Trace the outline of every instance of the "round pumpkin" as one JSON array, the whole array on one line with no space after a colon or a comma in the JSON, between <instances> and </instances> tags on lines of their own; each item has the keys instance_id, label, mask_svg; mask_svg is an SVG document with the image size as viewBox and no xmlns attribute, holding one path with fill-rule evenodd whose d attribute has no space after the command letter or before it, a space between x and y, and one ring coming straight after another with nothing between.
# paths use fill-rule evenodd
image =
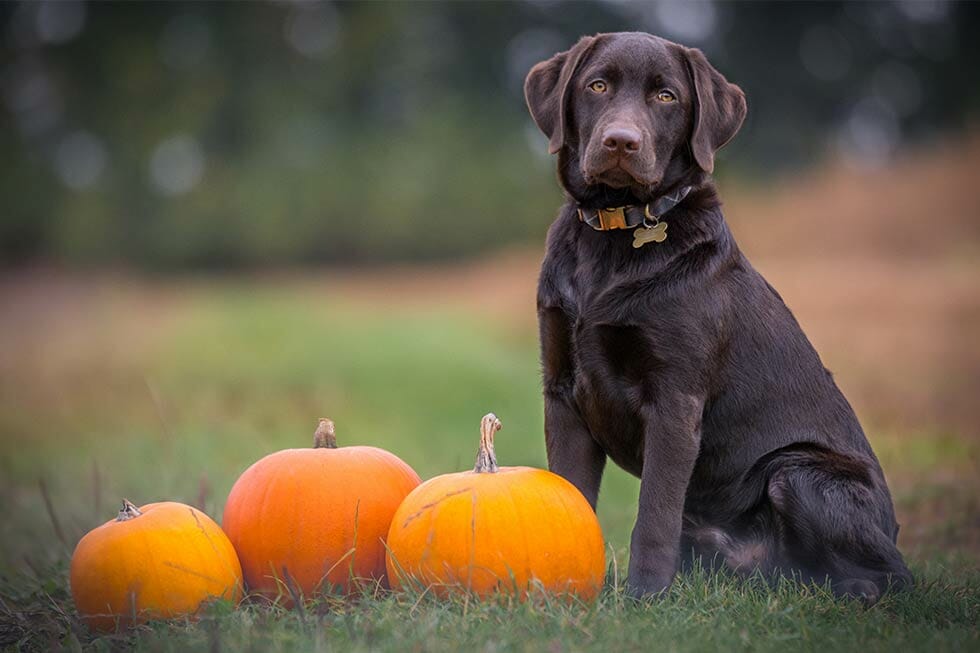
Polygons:
<instances>
[{"instance_id":1,"label":"round pumpkin","mask_svg":"<svg viewBox=\"0 0 980 653\"><path fill-rule=\"evenodd\" d=\"M235 550L220 527L205 514L190 506L175 502L152 503L138 508L125 499L117 518L91 531L80 540L73 554L70 567L70 587L78 612L92 629L105 631L151 619L191 615L208 599L219 598L238 602L242 593L242 573Z\"/></svg>"},{"instance_id":2,"label":"round pumpkin","mask_svg":"<svg viewBox=\"0 0 980 653\"><path fill-rule=\"evenodd\" d=\"M372 446L337 447L334 423L322 418L314 435L314 447L282 450L268 455L249 467L232 486L225 508L222 526L239 554L248 588L270 597L281 597L286 605L297 592L309 597L337 586L347 593L360 586L362 579L385 586L385 537L397 506L421 481L413 469L392 453Z\"/></svg>"},{"instance_id":3,"label":"round pumpkin","mask_svg":"<svg viewBox=\"0 0 980 653\"><path fill-rule=\"evenodd\" d=\"M553 594L573 594L584 600L593 600L602 588L605 571L605 553L602 532L593 509L577 488L560 476L544 470L526 467L497 467L493 440L501 422L491 413L481 422L481 442L474 470L438 476L420 485L408 496L396 512L388 536L387 568L393 587L427 587L441 597L458 590L486 596L498 591L524 599L535 587Z\"/></svg>"}]
</instances>

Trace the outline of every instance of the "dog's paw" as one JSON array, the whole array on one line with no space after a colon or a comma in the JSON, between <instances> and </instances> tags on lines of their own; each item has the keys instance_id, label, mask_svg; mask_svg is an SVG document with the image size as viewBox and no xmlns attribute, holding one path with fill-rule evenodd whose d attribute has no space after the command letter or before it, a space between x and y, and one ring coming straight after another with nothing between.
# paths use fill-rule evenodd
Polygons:
<instances>
[{"instance_id":1,"label":"dog's paw","mask_svg":"<svg viewBox=\"0 0 980 653\"><path fill-rule=\"evenodd\" d=\"M881 597L881 591L875 583L869 580L852 578L842 581L834 587L835 592L838 596L860 600L866 606L870 606L876 603Z\"/></svg>"},{"instance_id":2,"label":"dog's paw","mask_svg":"<svg viewBox=\"0 0 980 653\"><path fill-rule=\"evenodd\" d=\"M630 598L639 601L648 601L662 597L672 582L672 577L658 579L652 576L648 576L630 575L627 580L625 588L626 595Z\"/></svg>"}]
</instances>

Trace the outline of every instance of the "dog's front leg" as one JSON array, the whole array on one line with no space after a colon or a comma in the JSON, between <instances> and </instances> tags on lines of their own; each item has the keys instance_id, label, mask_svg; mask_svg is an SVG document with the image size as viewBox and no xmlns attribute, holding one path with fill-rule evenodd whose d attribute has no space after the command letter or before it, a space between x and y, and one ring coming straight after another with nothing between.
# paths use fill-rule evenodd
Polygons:
<instances>
[{"instance_id":1,"label":"dog's front leg","mask_svg":"<svg viewBox=\"0 0 980 653\"><path fill-rule=\"evenodd\" d=\"M678 568L680 543L685 497L700 445L700 429L703 401L691 395L677 392L643 408L644 428L643 459L638 515L632 534L627 585L628 594L637 598L660 593L670 585Z\"/></svg>"},{"instance_id":2,"label":"dog's front leg","mask_svg":"<svg viewBox=\"0 0 980 653\"><path fill-rule=\"evenodd\" d=\"M562 391L546 391L544 403L546 447L549 469L569 481L579 489L595 511L603 471L606 460L606 455L593 438L571 401Z\"/></svg>"},{"instance_id":3,"label":"dog's front leg","mask_svg":"<svg viewBox=\"0 0 980 653\"><path fill-rule=\"evenodd\" d=\"M572 358L571 329L569 316L559 308L542 306L539 310L539 323L542 354L546 447L549 469L563 477L577 487L595 510L603 471L606 460L606 454L597 443L580 415L573 396L574 382L574 364Z\"/></svg>"}]
</instances>

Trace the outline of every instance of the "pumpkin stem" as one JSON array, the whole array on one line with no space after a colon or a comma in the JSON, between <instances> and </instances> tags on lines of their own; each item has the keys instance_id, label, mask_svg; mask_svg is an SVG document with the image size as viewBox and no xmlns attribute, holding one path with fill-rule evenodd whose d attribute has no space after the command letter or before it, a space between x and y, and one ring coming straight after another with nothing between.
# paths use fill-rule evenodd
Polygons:
<instances>
[{"instance_id":1,"label":"pumpkin stem","mask_svg":"<svg viewBox=\"0 0 980 653\"><path fill-rule=\"evenodd\" d=\"M328 448L332 449L337 448L337 444L335 432L335 426L333 421L327 418L320 418L314 436L314 448Z\"/></svg>"},{"instance_id":2,"label":"pumpkin stem","mask_svg":"<svg viewBox=\"0 0 980 653\"><path fill-rule=\"evenodd\" d=\"M501 429L502 425L499 419L493 413L489 413L482 418L481 425L481 435L479 448L474 471L478 473L496 473L498 469L494 447L494 437L497 431Z\"/></svg>"},{"instance_id":3,"label":"pumpkin stem","mask_svg":"<svg viewBox=\"0 0 980 653\"><path fill-rule=\"evenodd\" d=\"M116 521L121 522L130 520L140 516L143 514L134 504L127 499L122 499L122 509L119 510Z\"/></svg>"}]
</instances>

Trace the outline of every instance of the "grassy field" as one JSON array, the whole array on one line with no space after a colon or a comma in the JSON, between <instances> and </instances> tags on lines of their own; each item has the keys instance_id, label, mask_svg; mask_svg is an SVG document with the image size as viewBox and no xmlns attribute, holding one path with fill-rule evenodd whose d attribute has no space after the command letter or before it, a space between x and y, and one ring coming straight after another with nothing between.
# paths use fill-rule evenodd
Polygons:
<instances>
[{"instance_id":1,"label":"grassy field","mask_svg":"<svg viewBox=\"0 0 980 653\"><path fill-rule=\"evenodd\" d=\"M975 233L979 190L949 208L916 250L867 226L886 219L863 211L865 200L924 172L908 162L884 179L851 184L829 173L756 196L733 195L727 210L744 248L790 304L858 411L889 478L903 527L900 543L919 581L912 592L886 597L873 608L833 600L824 590L783 583L777 587L698 573L680 578L667 596L649 604L631 604L620 592L639 486L619 469L609 468L598 509L611 554L610 584L596 606L446 602L410 595L372 595L353 601L326 600L297 613L247 602L240 610L217 604L198 622L155 623L118 636L94 637L80 624L68 593L67 562L80 535L114 515L122 496L141 503L170 498L202 507L217 520L236 475L266 452L309 444L318 416L333 417L341 444L375 443L399 455L425 477L472 466L481 415L492 409L505 423L497 441L500 464L545 466L533 302L537 252L506 252L491 260L453 267L158 280L106 273L82 275L46 270L13 273L0 281L0 564L0 648L45 650L134 646L142 650L619 650L976 650L980 643L980 517L978 467L980 280ZM826 248L815 247L810 214L790 209L831 191L846 207L826 219L841 229L855 220L850 241L828 230ZM889 224L914 224L915 200L896 191L883 208ZM948 164L951 154L927 162L929 172ZM980 150L975 144L964 156L976 164Z\"/></svg>"}]
</instances>

